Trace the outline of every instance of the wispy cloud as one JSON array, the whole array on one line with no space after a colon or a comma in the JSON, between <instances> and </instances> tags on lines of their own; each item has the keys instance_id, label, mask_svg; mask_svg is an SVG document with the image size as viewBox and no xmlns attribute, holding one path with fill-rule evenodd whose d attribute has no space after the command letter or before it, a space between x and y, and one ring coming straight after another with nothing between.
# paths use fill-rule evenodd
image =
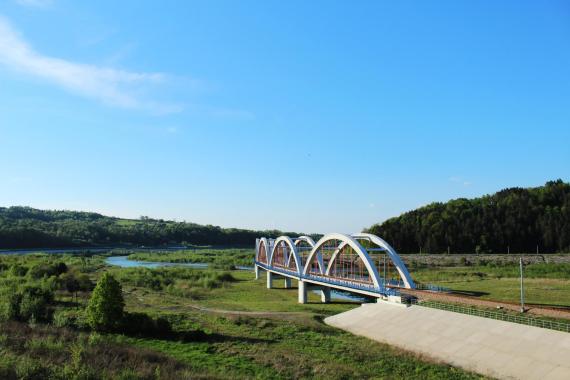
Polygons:
<instances>
[{"instance_id":1,"label":"wispy cloud","mask_svg":"<svg viewBox=\"0 0 570 380\"><path fill-rule=\"evenodd\" d=\"M49 6L52 5L53 1L51 0L15 0L16 3L23 6L39 8L44 8Z\"/></svg>"},{"instance_id":2,"label":"wispy cloud","mask_svg":"<svg viewBox=\"0 0 570 380\"><path fill-rule=\"evenodd\" d=\"M472 182L466 180L460 177L454 176L449 178L449 181L454 183L461 184L466 187L471 186L472 184Z\"/></svg>"},{"instance_id":3,"label":"wispy cloud","mask_svg":"<svg viewBox=\"0 0 570 380\"><path fill-rule=\"evenodd\" d=\"M180 105L162 104L157 102L141 99L140 94L146 87L163 83L167 77L161 73L140 73L74 62L59 58L43 55L35 51L20 35L4 17L0 16L0 64L36 77L41 78L77 94L98 100L106 104L126 108L143 109L159 114L179 112L183 109Z\"/></svg>"}]
</instances>

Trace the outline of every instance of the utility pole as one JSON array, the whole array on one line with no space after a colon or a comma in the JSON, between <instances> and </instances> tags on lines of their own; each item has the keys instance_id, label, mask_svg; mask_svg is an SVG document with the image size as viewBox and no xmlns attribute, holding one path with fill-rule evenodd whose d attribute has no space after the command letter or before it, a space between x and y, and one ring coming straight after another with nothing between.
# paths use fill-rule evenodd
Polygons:
<instances>
[{"instance_id":1,"label":"utility pole","mask_svg":"<svg viewBox=\"0 0 570 380\"><path fill-rule=\"evenodd\" d=\"M447 249L447 253L449 256L450 252L450 248L448 245Z\"/></svg>"},{"instance_id":2,"label":"utility pole","mask_svg":"<svg viewBox=\"0 0 570 380\"><path fill-rule=\"evenodd\" d=\"M507 249L508 255L510 255L510 246L508 246Z\"/></svg>"},{"instance_id":3,"label":"utility pole","mask_svg":"<svg viewBox=\"0 0 570 380\"><path fill-rule=\"evenodd\" d=\"M525 312L524 305L524 290L523 271L523 261L521 256L520 261L520 293L521 309L521 313L523 313Z\"/></svg>"},{"instance_id":4,"label":"utility pole","mask_svg":"<svg viewBox=\"0 0 570 380\"><path fill-rule=\"evenodd\" d=\"M386 284L386 280L387 282L386 275L386 254L384 254L383 257L384 275L383 273L384 279L384 287Z\"/></svg>"}]
</instances>

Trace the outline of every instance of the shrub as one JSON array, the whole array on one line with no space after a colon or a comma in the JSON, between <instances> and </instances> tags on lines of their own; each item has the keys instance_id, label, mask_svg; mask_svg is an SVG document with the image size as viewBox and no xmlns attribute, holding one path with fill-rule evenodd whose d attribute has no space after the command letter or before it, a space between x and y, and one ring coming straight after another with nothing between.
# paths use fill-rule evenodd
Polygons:
<instances>
[{"instance_id":1,"label":"shrub","mask_svg":"<svg viewBox=\"0 0 570 380\"><path fill-rule=\"evenodd\" d=\"M7 292L7 294L3 294L1 298L0 305L0 321L14 320L18 320L20 314L20 310L21 294L14 292Z\"/></svg>"},{"instance_id":2,"label":"shrub","mask_svg":"<svg viewBox=\"0 0 570 380\"><path fill-rule=\"evenodd\" d=\"M6 320L33 321L50 321L52 313L51 306L53 302L53 292L49 289L45 287L34 285L26 285L20 289L14 288L4 293L0 301L0 319L6 321Z\"/></svg>"},{"instance_id":3,"label":"shrub","mask_svg":"<svg viewBox=\"0 0 570 380\"><path fill-rule=\"evenodd\" d=\"M23 289L20 307L20 320L27 321L31 320L36 321L50 321L51 319L52 311L50 305L53 301L53 292L38 286L28 286Z\"/></svg>"},{"instance_id":4,"label":"shrub","mask_svg":"<svg viewBox=\"0 0 570 380\"><path fill-rule=\"evenodd\" d=\"M86 312L87 323L94 329L98 331L113 331L120 327L124 313L124 300L122 294L122 288L119 282L109 273L105 273L98 282L91 296Z\"/></svg>"},{"instance_id":5,"label":"shrub","mask_svg":"<svg viewBox=\"0 0 570 380\"><path fill-rule=\"evenodd\" d=\"M45 277L58 276L63 273L67 272L68 269L66 264L62 262L59 262L51 264L40 264L35 266L30 269L29 274L33 279L39 279Z\"/></svg>"},{"instance_id":6,"label":"shrub","mask_svg":"<svg viewBox=\"0 0 570 380\"><path fill-rule=\"evenodd\" d=\"M95 285L91 280L88 275L84 274L81 274L75 278L77 279L79 286L79 290L84 292L91 291L94 289Z\"/></svg>"},{"instance_id":7,"label":"shrub","mask_svg":"<svg viewBox=\"0 0 570 380\"><path fill-rule=\"evenodd\" d=\"M21 277L26 275L28 271L28 268L23 266L19 264L15 264L10 267L10 273L14 276L16 276Z\"/></svg>"},{"instance_id":8,"label":"shrub","mask_svg":"<svg viewBox=\"0 0 570 380\"><path fill-rule=\"evenodd\" d=\"M62 327L75 328L81 327L80 324L80 312L73 310L64 310L60 309L55 312L53 316L53 324L58 327Z\"/></svg>"},{"instance_id":9,"label":"shrub","mask_svg":"<svg viewBox=\"0 0 570 380\"><path fill-rule=\"evenodd\" d=\"M81 289L80 288L79 282L73 272L69 272L64 274L60 277L61 288L66 290L70 293L74 294Z\"/></svg>"},{"instance_id":10,"label":"shrub","mask_svg":"<svg viewBox=\"0 0 570 380\"><path fill-rule=\"evenodd\" d=\"M18 379L31 379L35 380L46 379L51 378L52 372L49 367L44 366L38 362L30 358L25 358L18 361L16 365L16 374Z\"/></svg>"}]
</instances>

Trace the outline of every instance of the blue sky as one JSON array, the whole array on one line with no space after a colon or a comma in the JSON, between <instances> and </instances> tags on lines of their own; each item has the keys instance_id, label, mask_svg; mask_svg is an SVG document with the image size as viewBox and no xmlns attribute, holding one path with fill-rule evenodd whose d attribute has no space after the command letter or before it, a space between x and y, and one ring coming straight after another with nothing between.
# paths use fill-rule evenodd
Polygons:
<instances>
[{"instance_id":1,"label":"blue sky","mask_svg":"<svg viewBox=\"0 0 570 380\"><path fill-rule=\"evenodd\" d=\"M40 208L88 210L121 217L149 216L225 226L317 232L353 232L427 203L461 197L475 197L513 186L536 186L555 178L570 180L570 5L564 1L433 1L429 2L349 1L131 1L7 0L0 4L0 206L27 205Z\"/></svg>"}]
</instances>

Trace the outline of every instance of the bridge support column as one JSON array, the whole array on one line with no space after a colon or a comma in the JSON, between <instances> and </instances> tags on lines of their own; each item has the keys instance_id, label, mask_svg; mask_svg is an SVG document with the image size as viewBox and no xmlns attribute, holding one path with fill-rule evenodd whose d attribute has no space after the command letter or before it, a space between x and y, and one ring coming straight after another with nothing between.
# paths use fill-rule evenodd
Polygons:
<instances>
[{"instance_id":1,"label":"bridge support column","mask_svg":"<svg viewBox=\"0 0 570 380\"><path fill-rule=\"evenodd\" d=\"M259 266L255 265L255 279L258 280L259 278Z\"/></svg>"},{"instance_id":2,"label":"bridge support column","mask_svg":"<svg viewBox=\"0 0 570 380\"><path fill-rule=\"evenodd\" d=\"M329 288L322 288L320 292L321 292L321 301L324 303L330 303L331 299L331 289Z\"/></svg>"},{"instance_id":3,"label":"bridge support column","mask_svg":"<svg viewBox=\"0 0 570 380\"><path fill-rule=\"evenodd\" d=\"M306 304L307 302L307 284L303 281L299 280L298 283L298 292L299 290L298 297L298 302L301 304Z\"/></svg>"},{"instance_id":4,"label":"bridge support column","mask_svg":"<svg viewBox=\"0 0 570 380\"><path fill-rule=\"evenodd\" d=\"M273 272L267 271L267 289L272 289Z\"/></svg>"},{"instance_id":5,"label":"bridge support column","mask_svg":"<svg viewBox=\"0 0 570 380\"><path fill-rule=\"evenodd\" d=\"M288 289L291 288L291 278L287 277L285 277L284 282L284 288Z\"/></svg>"}]
</instances>

